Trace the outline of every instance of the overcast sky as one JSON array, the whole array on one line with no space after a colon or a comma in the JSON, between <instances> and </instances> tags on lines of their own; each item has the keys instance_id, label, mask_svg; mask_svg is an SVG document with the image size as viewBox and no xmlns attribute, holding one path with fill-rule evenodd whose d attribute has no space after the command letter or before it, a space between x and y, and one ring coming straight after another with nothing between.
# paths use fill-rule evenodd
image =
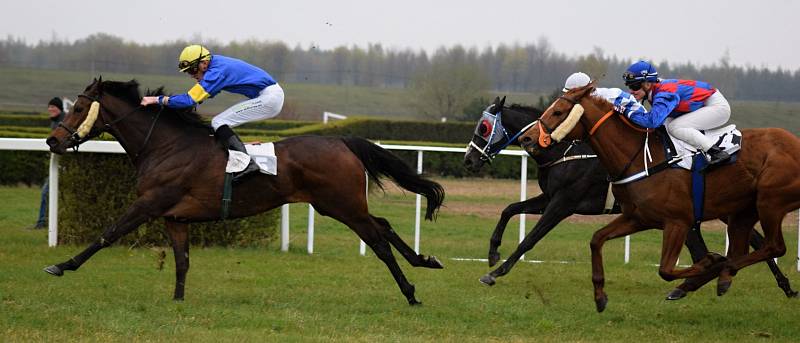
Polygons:
<instances>
[{"instance_id":1,"label":"overcast sky","mask_svg":"<svg viewBox=\"0 0 800 343\"><path fill-rule=\"evenodd\" d=\"M704 64L716 63L727 51L733 64L800 70L800 19L800 1L782 0L751 1L731 0L604 1L600 0L531 1L413 0L392 1L370 0L319 1L299 0L246 1L192 0L176 1L152 0L26 1L4 0L0 13L0 34L23 38L32 43L56 37L73 41L101 31L140 43L154 43L197 37L225 42L250 39L282 41L291 45L316 43L322 50L342 45L380 43L387 48L408 48L432 51L437 47L459 44L481 48L491 45L535 42L544 36L555 50L570 55L586 54L598 46L609 55L632 59L640 58L677 63L689 61Z\"/></svg>"}]
</instances>

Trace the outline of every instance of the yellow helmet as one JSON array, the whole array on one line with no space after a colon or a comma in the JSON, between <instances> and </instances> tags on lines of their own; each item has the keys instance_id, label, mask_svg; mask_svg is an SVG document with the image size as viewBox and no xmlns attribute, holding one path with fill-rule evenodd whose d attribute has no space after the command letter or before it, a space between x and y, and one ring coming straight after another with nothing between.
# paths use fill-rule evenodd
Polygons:
<instances>
[{"instance_id":1,"label":"yellow helmet","mask_svg":"<svg viewBox=\"0 0 800 343\"><path fill-rule=\"evenodd\" d=\"M211 60L211 55L208 49L207 49L201 45L194 44L196 45L190 45L184 48L179 56L179 60L178 67L179 71L184 72L192 68L196 68L200 61L205 60Z\"/></svg>"}]
</instances>

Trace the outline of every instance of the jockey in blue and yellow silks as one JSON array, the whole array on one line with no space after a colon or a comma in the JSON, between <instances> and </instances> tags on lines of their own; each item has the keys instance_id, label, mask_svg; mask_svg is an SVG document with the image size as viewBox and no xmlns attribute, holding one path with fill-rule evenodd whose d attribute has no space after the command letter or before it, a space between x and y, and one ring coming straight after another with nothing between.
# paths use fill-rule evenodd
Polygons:
<instances>
[{"instance_id":1,"label":"jockey in blue and yellow silks","mask_svg":"<svg viewBox=\"0 0 800 343\"><path fill-rule=\"evenodd\" d=\"M190 45L183 49L179 57L178 70L186 73L199 82L186 93L171 96L143 97L141 105L145 106L155 104L175 108L185 108L194 106L224 90L243 95L249 99L232 106L214 117L211 123L217 138L231 149L247 153L243 144L231 128L248 122L276 117L280 112L284 101L284 92L273 77L263 70L241 60L220 55L213 55L202 45ZM250 173L259 169L252 159L246 169L234 176L235 181Z\"/></svg>"},{"instance_id":2,"label":"jockey in blue and yellow silks","mask_svg":"<svg viewBox=\"0 0 800 343\"><path fill-rule=\"evenodd\" d=\"M693 80L660 79L654 66L645 61L640 61L631 65L623 75L625 83L637 99L647 99L652 105L650 112L640 112L629 115L630 119L635 123L644 127L655 128L663 124L671 135L685 142L706 153L711 164L722 162L730 158L729 154L716 145L716 142L704 135L698 130L705 130L719 127L727 123L731 114L730 106L724 96L716 89L707 83Z\"/></svg>"}]
</instances>

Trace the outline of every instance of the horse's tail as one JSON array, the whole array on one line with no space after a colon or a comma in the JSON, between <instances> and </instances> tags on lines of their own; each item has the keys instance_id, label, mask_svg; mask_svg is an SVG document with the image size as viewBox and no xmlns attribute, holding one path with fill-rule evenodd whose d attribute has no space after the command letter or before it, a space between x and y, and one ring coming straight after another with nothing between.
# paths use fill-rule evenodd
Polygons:
<instances>
[{"instance_id":1,"label":"horse's tail","mask_svg":"<svg viewBox=\"0 0 800 343\"><path fill-rule=\"evenodd\" d=\"M344 137L343 141L347 146L361 161L372 180L382 189L381 177L388 177L403 188L412 192L425 196L427 200L426 219L432 220L444 200L445 192L440 184L422 177L415 172L409 165L392 153L363 138L351 137Z\"/></svg>"}]
</instances>

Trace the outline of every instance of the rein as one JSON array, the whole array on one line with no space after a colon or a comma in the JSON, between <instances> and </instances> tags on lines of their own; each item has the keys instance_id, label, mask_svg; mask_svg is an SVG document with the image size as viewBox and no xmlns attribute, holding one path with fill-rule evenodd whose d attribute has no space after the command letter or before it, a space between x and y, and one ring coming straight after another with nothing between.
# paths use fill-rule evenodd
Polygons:
<instances>
[{"instance_id":1,"label":"rein","mask_svg":"<svg viewBox=\"0 0 800 343\"><path fill-rule=\"evenodd\" d=\"M648 128L641 128L635 125L631 122L623 115L617 112L612 108L597 121L588 132L590 139L598 129L610 118L616 113L619 115L621 121L629 127L639 132L645 133L644 145L636 152L617 177L608 179L613 184L624 184L639 180L666 169L682 160L679 158L666 159L660 163L652 167L648 167L648 157L652 160L649 151L649 134L655 130ZM559 99L563 99L573 105L567 118L552 129L539 122L539 145L545 148L551 145L551 137L554 131L562 129L560 126L569 120L578 107L580 107L580 117L578 120L583 125L583 110L578 101L569 98L565 96L560 96ZM644 170L638 173L622 178L637 157L645 149L645 166ZM578 123L574 123L570 130Z\"/></svg>"},{"instance_id":2,"label":"rein","mask_svg":"<svg viewBox=\"0 0 800 343\"><path fill-rule=\"evenodd\" d=\"M141 153L146 147L150 139L155 126L165 106L160 106L159 110L151 123L141 147L133 156L132 160L135 162ZM70 139L76 142L76 145L72 148L77 152L79 145L87 141L92 137L91 132L83 137L80 137L79 133L66 125L61 121L58 126L63 128L70 133ZM122 121L132 114L139 110L141 106L136 106L131 110L118 118L108 123L104 124L104 128L97 134L114 129L114 125ZM105 108L100 101L100 99L84 94L79 94L78 97L83 97L90 100L94 103L98 103L100 107ZM93 126L91 130L95 130Z\"/></svg>"}]
</instances>

